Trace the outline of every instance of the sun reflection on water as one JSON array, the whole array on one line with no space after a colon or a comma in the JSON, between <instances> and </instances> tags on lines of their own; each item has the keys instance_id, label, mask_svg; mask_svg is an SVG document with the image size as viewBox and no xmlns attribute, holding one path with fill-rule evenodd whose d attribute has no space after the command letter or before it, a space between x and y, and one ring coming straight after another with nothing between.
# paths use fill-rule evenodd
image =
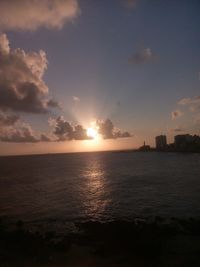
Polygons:
<instances>
[{"instance_id":1,"label":"sun reflection on water","mask_svg":"<svg viewBox=\"0 0 200 267\"><path fill-rule=\"evenodd\" d=\"M90 216L93 218L98 219L105 210L109 202L109 198L106 195L107 190L106 189L106 179L104 167L98 158L93 158L89 161L88 161L83 174L84 184L84 193L83 204L86 212L88 216Z\"/></svg>"}]
</instances>

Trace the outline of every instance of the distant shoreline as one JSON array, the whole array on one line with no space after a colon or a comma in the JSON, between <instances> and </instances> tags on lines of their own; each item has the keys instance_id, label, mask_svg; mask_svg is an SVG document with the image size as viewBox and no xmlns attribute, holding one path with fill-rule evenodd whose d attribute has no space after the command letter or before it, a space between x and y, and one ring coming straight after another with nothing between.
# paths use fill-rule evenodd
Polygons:
<instances>
[{"instance_id":1,"label":"distant shoreline","mask_svg":"<svg viewBox=\"0 0 200 267\"><path fill-rule=\"evenodd\" d=\"M140 150L140 148L136 148L138 149L133 149L115 150L97 151L72 152L61 152L55 153L45 153L37 154L39 153L31 154L26 154L8 155L0 155L0 158L15 157L21 157L42 156L59 155L77 154L87 154L104 153L126 153L143 152L149 152L174 153L187 153L185 154L194 153L200 153L200 151L196 151L178 150L157 150L156 148L152 148L149 150Z\"/></svg>"}]
</instances>

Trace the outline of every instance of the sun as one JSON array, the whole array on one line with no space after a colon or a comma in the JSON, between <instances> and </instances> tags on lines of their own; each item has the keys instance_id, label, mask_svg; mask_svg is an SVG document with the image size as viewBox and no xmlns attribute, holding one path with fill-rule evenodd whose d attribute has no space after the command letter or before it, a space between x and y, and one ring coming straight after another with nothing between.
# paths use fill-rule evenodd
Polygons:
<instances>
[{"instance_id":1,"label":"sun","mask_svg":"<svg viewBox=\"0 0 200 267\"><path fill-rule=\"evenodd\" d=\"M96 139L98 136L98 129L96 129L91 127L87 129L87 136L93 139Z\"/></svg>"}]
</instances>

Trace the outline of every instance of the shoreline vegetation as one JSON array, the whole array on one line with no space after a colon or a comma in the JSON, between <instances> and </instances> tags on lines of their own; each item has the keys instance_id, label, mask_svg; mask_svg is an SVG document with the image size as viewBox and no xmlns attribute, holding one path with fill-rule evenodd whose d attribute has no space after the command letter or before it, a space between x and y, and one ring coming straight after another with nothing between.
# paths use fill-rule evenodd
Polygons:
<instances>
[{"instance_id":1,"label":"shoreline vegetation","mask_svg":"<svg viewBox=\"0 0 200 267\"><path fill-rule=\"evenodd\" d=\"M200 266L200 219L191 218L187 219L173 218L167 219L157 216L152 220L136 218L135 220L129 221L117 220L105 223L101 223L96 221L91 221L80 223L75 223L76 231L67 232L59 235L55 232L51 231L44 232L32 231L26 227L26 223L19 221L13 227L9 227L1 219L0 224L0 266L4 267L13 266L18 266L22 267L27 266L55 266L59 267L70 266L84 267L97 266L127 267L132 266L141 267L150 266L154 267L159 266L165 267L169 266L178 267Z\"/></svg>"}]
</instances>

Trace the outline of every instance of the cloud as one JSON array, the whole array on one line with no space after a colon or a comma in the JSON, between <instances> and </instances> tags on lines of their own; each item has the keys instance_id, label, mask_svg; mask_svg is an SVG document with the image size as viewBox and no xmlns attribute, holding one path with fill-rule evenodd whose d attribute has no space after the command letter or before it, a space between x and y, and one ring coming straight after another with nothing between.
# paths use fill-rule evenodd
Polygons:
<instances>
[{"instance_id":1,"label":"cloud","mask_svg":"<svg viewBox=\"0 0 200 267\"><path fill-rule=\"evenodd\" d=\"M189 110L193 112L200 109L200 96L196 96L198 97L190 98L184 98L178 101L178 105L187 106L189 107Z\"/></svg>"},{"instance_id":2,"label":"cloud","mask_svg":"<svg viewBox=\"0 0 200 267\"><path fill-rule=\"evenodd\" d=\"M35 132L30 125L21 121L18 116L14 115L7 115L1 112L0 113L0 140L1 142L20 143L32 143L43 142L47 142L56 141L53 138L48 135L44 133L40 134L41 133L35 133Z\"/></svg>"},{"instance_id":3,"label":"cloud","mask_svg":"<svg viewBox=\"0 0 200 267\"><path fill-rule=\"evenodd\" d=\"M106 121L98 121L97 124L99 128L99 132L103 137L105 139L109 139L114 138L114 133L113 135L114 130L114 126L111 120L109 119L104 120Z\"/></svg>"},{"instance_id":4,"label":"cloud","mask_svg":"<svg viewBox=\"0 0 200 267\"><path fill-rule=\"evenodd\" d=\"M0 127L10 126L15 124L15 123L19 121L19 117L15 115L8 115L0 111Z\"/></svg>"},{"instance_id":5,"label":"cloud","mask_svg":"<svg viewBox=\"0 0 200 267\"><path fill-rule=\"evenodd\" d=\"M71 140L73 139L73 128L70 123L65 120L62 116L59 116L55 121L55 129L53 133L54 133L56 137L57 135L58 141Z\"/></svg>"},{"instance_id":6,"label":"cloud","mask_svg":"<svg viewBox=\"0 0 200 267\"><path fill-rule=\"evenodd\" d=\"M7 38L6 34L0 34L0 53L3 54L8 54L10 50L9 43L8 39Z\"/></svg>"},{"instance_id":7,"label":"cloud","mask_svg":"<svg viewBox=\"0 0 200 267\"><path fill-rule=\"evenodd\" d=\"M53 133L57 139L55 140L59 141L72 140L88 140L93 138L87 136L87 129L86 129L81 125L77 125L73 126L70 122L66 121L63 116L60 116L55 119L50 118L49 121L49 125L54 128ZM113 124L111 120L107 119L103 121L97 121L95 125L96 125L99 134L105 139L109 139L124 138L129 137L132 135L130 133L126 132L120 132L122 131L116 129Z\"/></svg>"},{"instance_id":8,"label":"cloud","mask_svg":"<svg viewBox=\"0 0 200 267\"><path fill-rule=\"evenodd\" d=\"M178 105L182 105L183 106L191 104L192 99L190 98L184 98L178 101Z\"/></svg>"},{"instance_id":9,"label":"cloud","mask_svg":"<svg viewBox=\"0 0 200 267\"><path fill-rule=\"evenodd\" d=\"M32 31L38 29L36 28L43 27L53 29L61 29L66 21L70 21L77 17L80 12L77 0L16 0L0 0L0 30L28 30Z\"/></svg>"},{"instance_id":10,"label":"cloud","mask_svg":"<svg viewBox=\"0 0 200 267\"><path fill-rule=\"evenodd\" d=\"M80 102L80 98L76 96L73 96L73 100L75 103L79 103Z\"/></svg>"},{"instance_id":11,"label":"cloud","mask_svg":"<svg viewBox=\"0 0 200 267\"><path fill-rule=\"evenodd\" d=\"M49 99L47 102L47 106L50 107L54 107L52 108L58 107L56 108L61 108L61 103L60 103L53 99Z\"/></svg>"},{"instance_id":12,"label":"cloud","mask_svg":"<svg viewBox=\"0 0 200 267\"><path fill-rule=\"evenodd\" d=\"M129 60L129 63L134 64L142 64L151 62L156 59L156 57L153 53L151 49L152 48L143 48L141 49L131 56Z\"/></svg>"},{"instance_id":13,"label":"cloud","mask_svg":"<svg viewBox=\"0 0 200 267\"><path fill-rule=\"evenodd\" d=\"M21 122L18 116L11 114L7 114L0 111L0 141L5 142L12 142L19 143L26 142L33 143L38 142L38 139L36 138L30 125L26 124Z\"/></svg>"},{"instance_id":14,"label":"cloud","mask_svg":"<svg viewBox=\"0 0 200 267\"><path fill-rule=\"evenodd\" d=\"M80 125L75 126L75 129L73 133L73 139L78 140L86 140L91 139L91 138L87 136L87 130L82 127L84 126Z\"/></svg>"},{"instance_id":15,"label":"cloud","mask_svg":"<svg viewBox=\"0 0 200 267\"><path fill-rule=\"evenodd\" d=\"M66 121L63 116L60 116L55 119L50 118L52 119L49 120L50 125L54 127L54 129L53 134L57 137L57 141L74 140L86 140L91 139L91 138L87 136L87 130L81 125L77 125L73 127L70 122Z\"/></svg>"},{"instance_id":16,"label":"cloud","mask_svg":"<svg viewBox=\"0 0 200 267\"><path fill-rule=\"evenodd\" d=\"M41 134L40 137L40 141L45 142L49 142L53 141L49 136L45 134Z\"/></svg>"},{"instance_id":17,"label":"cloud","mask_svg":"<svg viewBox=\"0 0 200 267\"><path fill-rule=\"evenodd\" d=\"M21 128L8 127L0 130L0 141L5 142L23 143L35 143L39 141L34 134L32 129L28 124L27 126L19 127Z\"/></svg>"},{"instance_id":18,"label":"cloud","mask_svg":"<svg viewBox=\"0 0 200 267\"><path fill-rule=\"evenodd\" d=\"M179 110L176 110L172 112L171 115L172 120L174 120L183 116L185 114L183 112Z\"/></svg>"},{"instance_id":19,"label":"cloud","mask_svg":"<svg viewBox=\"0 0 200 267\"><path fill-rule=\"evenodd\" d=\"M131 137L131 134L128 132L121 132L121 131L116 129L114 126L113 122L109 119L107 119L103 121L97 121L97 125L99 128L99 132L105 140L106 139L111 139L120 138Z\"/></svg>"},{"instance_id":20,"label":"cloud","mask_svg":"<svg viewBox=\"0 0 200 267\"><path fill-rule=\"evenodd\" d=\"M20 49L11 50L9 46L9 41L6 35L2 34L0 37L0 110L9 110L33 113L48 113L48 106L56 106L56 101L50 100L48 98L48 88L42 78L44 73L47 68L48 63L45 52L41 49L38 53L36 52L32 52L26 53L24 50Z\"/></svg>"},{"instance_id":21,"label":"cloud","mask_svg":"<svg viewBox=\"0 0 200 267\"><path fill-rule=\"evenodd\" d=\"M132 136L129 132L125 131L127 132L121 132L120 130L115 132L114 132L113 136L114 134L114 138L127 138Z\"/></svg>"},{"instance_id":22,"label":"cloud","mask_svg":"<svg viewBox=\"0 0 200 267\"><path fill-rule=\"evenodd\" d=\"M91 140L92 138L87 136L87 130L81 125L77 125L73 126L70 122L66 121L63 116L60 116L55 119L49 117L49 124L53 129L49 134L43 133L36 133L29 124L26 124L19 120L19 117L12 115L7 115L1 112L0 115L0 141L3 142L26 143L51 142L57 141L84 140ZM112 139L132 137L129 132L122 132L118 129L115 128L111 120L107 119L105 120L96 122L96 127L100 135L105 139Z\"/></svg>"},{"instance_id":23,"label":"cloud","mask_svg":"<svg viewBox=\"0 0 200 267\"><path fill-rule=\"evenodd\" d=\"M190 98L184 98L179 101L178 102L179 105L185 105L196 104L200 104L200 96L196 96L198 97Z\"/></svg>"}]
</instances>

